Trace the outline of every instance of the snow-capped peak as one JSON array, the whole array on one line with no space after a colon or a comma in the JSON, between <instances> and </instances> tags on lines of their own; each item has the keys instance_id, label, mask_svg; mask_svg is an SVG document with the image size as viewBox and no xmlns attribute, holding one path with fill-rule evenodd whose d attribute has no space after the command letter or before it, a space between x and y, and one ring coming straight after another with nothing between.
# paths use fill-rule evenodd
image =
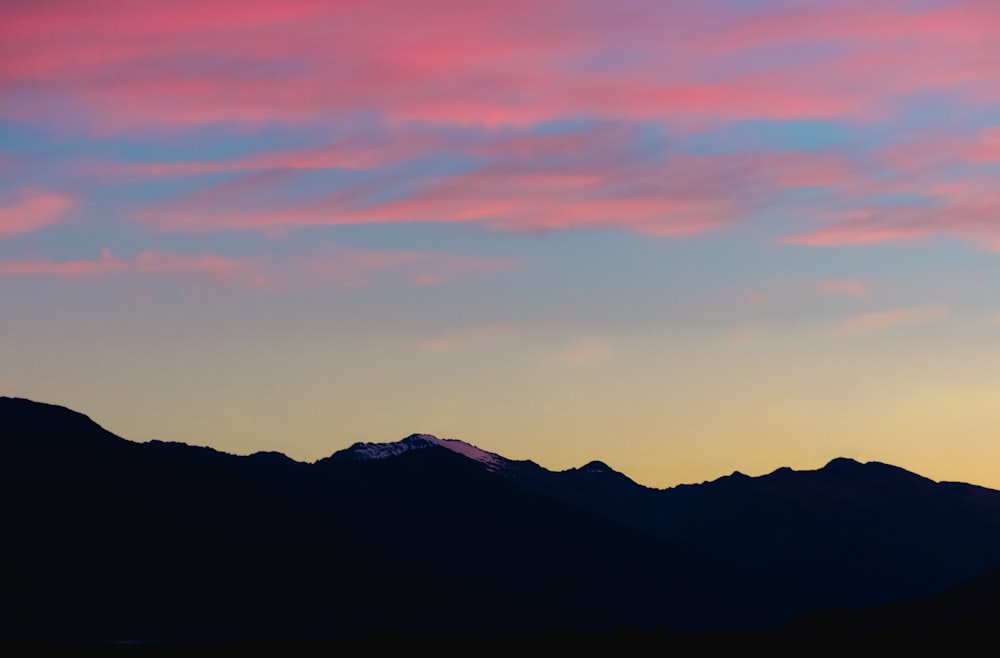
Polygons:
<instances>
[{"instance_id":1,"label":"snow-capped peak","mask_svg":"<svg viewBox=\"0 0 1000 658\"><path fill-rule=\"evenodd\" d=\"M375 460L388 458L405 452L433 447L442 447L485 465L491 470L496 470L504 464L507 460L497 454L485 451L472 445L456 439L442 439L426 434L413 434L397 442L385 443L355 443L348 450L354 458L362 460Z\"/></svg>"}]
</instances>

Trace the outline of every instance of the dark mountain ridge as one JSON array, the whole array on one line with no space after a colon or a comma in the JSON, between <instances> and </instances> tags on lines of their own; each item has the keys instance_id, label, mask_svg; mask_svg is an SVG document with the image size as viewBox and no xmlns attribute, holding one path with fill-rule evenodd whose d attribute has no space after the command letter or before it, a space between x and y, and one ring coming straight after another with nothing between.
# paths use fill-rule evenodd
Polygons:
<instances>
[{"instance_id":1,"label":"dark mountain ridge","mask_svg":"<svg viewBox=\"0 0 1000 658\"><path fill-rule=\"evenodd\" d=\"M642 487L599 461L556 473L528 461L513 461L464 443L418 434L390 444L358 444L309 465L274 452L240 456L178 443L133 443L112 435L81 413L25 400L0 398L0 445L5 456L1 491L6 514L7 615L0 623L0 638L109 640L130 638L165 640L323 638L358 632L505 635L538 631L635 629L706 630L774 626L819 608L858 608L922 597L1000 567L1000 492L970 485L935 482L893 466L838 458L816 471L781 469L755 479L738 473L714 481L659 490Z\"/></svg>"}]
</instances>

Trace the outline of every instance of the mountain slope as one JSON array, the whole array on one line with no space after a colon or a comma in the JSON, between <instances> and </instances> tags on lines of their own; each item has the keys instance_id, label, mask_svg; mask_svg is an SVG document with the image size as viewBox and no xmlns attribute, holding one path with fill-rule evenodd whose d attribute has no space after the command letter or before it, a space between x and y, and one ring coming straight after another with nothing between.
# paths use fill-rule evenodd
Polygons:
<instances>
[{"instance_id":1,"label":"mountain slope","mask_svg":"<svg viewBox=\"0 0 1000 658\"><path fill-rule=\"evenodd\" d=\"M360 578L320 565L350 563L376 553L379 547L339 541L351 529L334 527L319 513L239 473L115 437L81 415L62 408L0 398L5 469L2 486L5 514L6 614L0 621L3 636L57 639L165 639L180 635L207 639L240 637L249 629L263 638L308 631L317 614L347 628L357 625L356 612L376 605Z\"/></svg>"},{"instance_id":2,"label":"mountain slope","mask_svg":"<svg viewBox=\"0 0 1000 658\"><path fill-rule=\"evenodd\" d=\"M57 407L0 398L0 421L6 468L2 491L8 514L4 562L10 566L3 596L13 614L0 621L2 638L179 640L334 636L346 632L511 633L545 629L578 629L731 623L735 608L701 587L726 570L691 551L554 500L520 490L463 455L441 448L407 452L393 459L302 464L273 455L239 457L179 444L136 444L112 436L79 414Z\"/></svg>"},{"instance_id":3,"label":"mountain slope","mask_svg":"<svg viewBox=\"0 0 1000 658\"><path fill-rule=\"evenodd\" d=\"M645 488L600 462L554 473L530 461L510 460L462 442L418 434L388 444L358 444L310 465L273 453L238 456L177 443L132 443L108 433L85 416L60 407L0 397L0 448L5 456L0 486L5 512L5 607L13 612L0 620L0 638L93 639L243 639L332 637L355 632L507 634L559 630L606 630L623 628L716 629L777 625L814 608L863 607L921 596L1000 567L1000 492L956 483L937 483L894 466L837 459L814 471L779 470L754 479L738 473L710 482L661 490Z\"/></svg>"},{"instance_id":4,"label":"mountain slope","mask_svg":"<svg viewBox=\"0 0 1000 658\"><path fill-rule=\"evenodd\" d=\"M735 475L698 486L680 487L663 492L662 509L668 512L660 524L657 533L754 569L781 587L803 607L857 607L922 596L1000 565L1000 492L958 483L937 483L894 466L836 458L821 470L796 472L785 468L758 478Z\"/></svg>"},{"instance_id":5,"label":"mountain slope","mask_svg":"<svg viewBox=\"0 0 1000 658\"><path fill-rule=\"evenodd\" d=\"M959 483L939 483L891 465L838 458L812 472L783 468L754 479L738 472L714 481L659 490L643 487L599 461L555 474L531 462L514 462L456 441L425 441L423 447L462 445L473 458L523 489L585 509L622 524L715 557L732 570L755 575L764 586L758 605L775 611L870 606L922 596L1000 566L1000 492ZM383 459L400 444L379 444ZM332 459L347 457L359 448L355 445Z\"/></svg>"}]
</instances>

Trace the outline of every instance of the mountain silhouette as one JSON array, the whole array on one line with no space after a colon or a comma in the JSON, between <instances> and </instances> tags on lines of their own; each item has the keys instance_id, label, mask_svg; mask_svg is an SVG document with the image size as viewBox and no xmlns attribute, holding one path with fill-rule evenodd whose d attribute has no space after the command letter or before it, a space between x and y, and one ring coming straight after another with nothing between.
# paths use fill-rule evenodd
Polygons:
<instances>
[{"instance_id":1,"label":"mountain silhouette","mask_svg":"<svg viewBox=\"0 0 1000 658\"><path fill-rule=\"evenodd\" d=\"M239 456L179 443L134 443L113 435L77 411L21 399L0 398L0 445L4 452L5 562L8 566L0 639L64 641L182 641L334 638L357 633L504 636L536 632L653 629L685 631L775 627L812 610L863 608L923 597L1000 568L1000 492L970 485L935 482L893 466L838 458L816 471L781 469L755 479L738 473L709 482L660 490L641 486L600 461L556 473L529 461L511 460L459 441L418 434L387 444L357 444L310 465L273 452Z\"/></svg>"}]
</instances>

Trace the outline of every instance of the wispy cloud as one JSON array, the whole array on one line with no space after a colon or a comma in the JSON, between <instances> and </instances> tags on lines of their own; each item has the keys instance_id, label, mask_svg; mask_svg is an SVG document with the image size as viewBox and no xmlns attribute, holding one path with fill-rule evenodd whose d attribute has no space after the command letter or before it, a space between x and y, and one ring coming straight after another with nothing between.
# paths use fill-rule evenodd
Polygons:
<instances>
[{"instance_id":1,"label":"wispy cloud","mask_svg":"<svg viewBox=\"0 0 1000 658\"><path fill-rule=\"evenodd\" d=\"M564 106L603 89L584 82L593 76L574 76L551 65L554 60L585 53L600 28L585 3L569 15L553 3L537 3L534 7L493 9L429 1L418 9L407 3L329 4L291 0L278 9L250 1L239 7L240 20L218 20L236 9L230 2L177 2L154 9L140 22L131 17L127 4L105 3L103 13L71 3L8 6L4 16L9 56L0 70L12 85L40 84L72 94L77 102L99 107L105 130L131 123L179 125L221 121L265 122L302 120L327 111L352 111L377 108L396 119L504 123L542 120L553 113L552 103ZM542 26L553 25L558 15L563 37L555 40Z\"/></svg>"},{"instance_id":2,"label":"wispy cloud","mask_svg":"<svg viewBox=\"0 0 1000 658\"><path fill-rule=\"evenodd\" d=\"M382 273L400 277L414 285L436 285L445 283L461 275L502 271L516 267L516 261L497 258L486 258L429 252L381 251L358 251L330 248L290 260L273 257L234 258L213 254L188 255L162 251L143 251L130 258L117 257L108 249L103 249L99 258L59 261L41 258L0 260L0 278L37 277L72 279L88 279L104 276L129 275L231 284L262 289L323 285L352 286L367 285L372 276Z\"/></svg>"},{"instance_id":3,"label":"wispy cloud","mask_svg":"<svg viewBox=\"0 0 1000 658\"><path fill-rule=\"evenodd\" d=\"M847 335L855 335L867 333L901 325L917 324L939 319L947 316L947 309L941 306L932 306L926 306L899 308L854 315L842 321L837 328L839 333Z\"/></svg>"},{"instance_id":4,"label":"wispy cloud","mask_svg":"<svg viewBox=\"0 0 1000 658\"><path fill-rule=\"evenodd\" d=\"M819 119L857 128L905 113L914 99L935 98L955 108L992 108L1000 101L995 75L1000 39L1000 8L985 0L926 3L649 3L642 0L579 0L568 12L563 0L485 6L440 0L354 3L179 0L150 7L139 18L125 0L86 3L58 0L42 3L2 3L4 56L0 62L0 117L68 130L66 118L96 133L182 132L220 124L239 130L296 125L348 128L366 125L365 136L324 140L317 146L275 149L241 156L171 161L81 163L84 174L122 178L209 177L201 192L136 205L129 216L146 227L170 231L273 230L302 226L412 222L474 222L514 232L610 227L656 236L690 235L725 227L788 200L786 193L807 187L812 199L798 202L809 224L780 242L808 246L866 245L949 234L997 249L998 175L989 167L1000 160L1000 127L980 126L963 135L929 133L882 150L712 153L649 140L651 124L671 138L732 122ZM301 173L343 168L371 172L373 177L301 195L286 192ZM0 237L28 230L58 213L33 206L24 218L0 228ZM408 173L393 167L419 157L435 163ZM240 177L219 185L217 173ZM587 126L558 132L553 126Z\"/></svg>"},{"instance_id":5,"label":"wispy cloud","mask_svg":"<svg viewBox=\"0 0 1000 658\"><path fill-rule=\"evenodd\" d=\"M1000 195L983 180L929 186L928 192L937 196L922 204L913 204L891 207L875 207L865 210L843 213L844 219L819 229L787 237L782 240L784 244L828 247L866 245L894 242L912 242L938 236L962 237L989 250L1000 250L1000 225L996 222L1000 214ZM993 183L1000 185L1000 176Z\"/></svg>"},{"instance_id":6,"label":"wispy cloud","mask_svg":"<svg viewBox=\"0 0 1000 658\"><path fill-rule=\"evenodd\" d=\"M0 206L0 240L37 231L61 221L71 206L71 199L67 195L35 189L23 189L17 195L17 200L7 206Z\"/></svg>"},{"instance_id":7,"label":"wispy cloud","mask_svg":"<svg viewBox=\"0 0 1000 658\"><path fill-rule=\"evenodd\" d=\"M837 279L823 282L820 286L821 291L833 294L859 298L868 296L870 289L870 284L865 281L857 279Z\"/></svg>"},{"instance_id":8,"label":"wispy cloud","mask_svg":"<svg viewBox=\"0 0 1000 658\"><path fill-rule=\"evenodd\" d=\"M330 196L292 203L280 196L283 177L264 171L134 211L134 221L158 230L201 232L217 230L290 228L304 226L412 222L479 223L498 229L521 231L591 228L619 228L652 235L687 235L721 227L750 215L785 191L797 187L830 185L855 178L848 163L831 155L785 152L700 155L678 152L665 157L641 150L642 132L615 126L600 126L553 135L478 136L449 143L454 157L475 162L465 171L436 175L391 173L351 185ZM386 199L385 187L407 191Z\"/></svg>"},{"instance_id":9,"label":"wispy cloud","mask_svg":"<svg viewBox=\"0 0 1000 658\"><path fill-rule=\"evenodd\" d=\"M560 362L569 366L589 366L605 362L611 357L611 345L609 341L602 337L593 336L577 339L558 353Z\"/></svg>"},{"instance_id":10,"label":"wispy cloud","mask_svg":"<svg viewBox=\"0 0 1000 658\"><path fill-rule=\"evenodd\" d=\"M0 66L5 91L32 89L64 96L95 111L90 115L106 131L134 125L187 125L224 121L299 121L334 112L378 111L392 120L521 125L575 115L581 107L598 116L638 119L692 116L718 119L876 116L912 93L947 88L973 102L1000 98L993 81L992 45L1000 41L997 7L977 1L924 6L846 3L774 6L761 10L726 13L726 3L652 5L630 0L615 3L581 0L569 12L560 0L485 6L430 0L417 6L404 2L329 3L312 0L288 0L282 3L179 0L147 9L139 19L125 0L110 0L97 5L66 1L5 4L1 14L7 55ZM766 71L759 66L762 46L790 54L805 42L828 45L825 56L770 58ZM7 108L28 113L31 102ZM627 54L628 68L614 62Z\"/></svg>"},{"instance_id":11,"label":"wispy cloud","mask_svg":"<svg viewBox=\"0 0 1000 658\"><path fill-rule=\"evenodd\" d=\"M192 177L209 174L272 171L308 171L330 169L344 169L365 170L386 166L446 145L446 141L424 132L412 131L398 131L366 138L358 137L341 140L323 146L263 151L232 158L172 161L139 161L121 162L106 160L83 160L76 163L75 172L80 175L105 177L117 179Z\"/></svg>"},{"instance_id":12,"label":"wispy cloud","mask_svg":"<svg viewBox=\"0 0 1000 658\"><path fill-rule=\"evenodd\" d=\"M831 247L917 241L938 236L959 237L988 250L1000 249L1000 172L995 168L1000 159L1000 128L993 126L958 134L954 133L937 135L924 131L908 141L891 145L876 153L869 166L875 175L838 183L831 188L838 210L811 213L814 217L830 219L823 226L783 238L785 244Z\"/></svg>"},{"instance_id":13,"label":"wispy cloud","mask_svg":"<svg viewBox=\"0 0 1000 658\"><path fill-rule=\"evenodd\" d=\"M109 275L135 275L186 279L196 281L208 281L233 283L255 287L268 287L274 283L257 263L250 259L232 259L214 255L189 256L170 252L147 251L138 253L132 258L120 258L112 254L110 250L104 248L99 258L88 260L55 261L46 259L0 260L0 277L50 277L72 279L81 279Z\"/></svg>"},{"instance_id":14,"label":"wispy cloud","mask_svg":"<svg viewBox=\"0 0 1000 658\"><path fill-rule=\"evenodd\" d=\"M463 329L432 337L420 341L415 345L419 352L447 352L467 348L487 342L512 332L515 328L510 325L496 324L498 325L486 325Z\"/></svg>"},{"instance_id":15,"label":"wispy cloud","mask_svg":"<svg viewBox=\"0 0 1000 658\"><path fill-rule=\"evenodd\" d=\"M304 271L312 281L329 281L353 286L366 285L372 275L382 272L391 272L405 276L412 284L422 286L443 284L462 276L508 271L517 268L519 264L516 260L500 258L467 256L454 254L413 251L354 251L342 249L327 249L322 253L311 256L303 260Z\"/></svg>"}]
</instances>

